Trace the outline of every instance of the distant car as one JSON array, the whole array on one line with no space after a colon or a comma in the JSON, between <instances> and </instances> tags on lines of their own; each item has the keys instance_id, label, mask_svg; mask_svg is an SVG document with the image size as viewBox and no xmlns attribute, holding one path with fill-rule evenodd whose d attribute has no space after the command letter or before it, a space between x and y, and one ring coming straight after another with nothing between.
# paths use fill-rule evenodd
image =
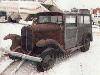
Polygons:
<instances>
[{"instance_id":1,"label":"distant car","mask_svg":"<svg viewBox=\"0 0 100 75\"><path fill-rule=\"evenodd\" d=\"M4 11L0 11L0 22L6 22L7 20L7 13Z\"/></svg>"},{"instance_id":2,"label":"distant car","mask_svg":"<svg viewBox=\"0 0 100 75\"><path fill-rule=\"evenodd\" d=\"M8 17L8 22L19 23L20 20L22 19L19 13L11 13Z\"/></svg>"}]
</instances>

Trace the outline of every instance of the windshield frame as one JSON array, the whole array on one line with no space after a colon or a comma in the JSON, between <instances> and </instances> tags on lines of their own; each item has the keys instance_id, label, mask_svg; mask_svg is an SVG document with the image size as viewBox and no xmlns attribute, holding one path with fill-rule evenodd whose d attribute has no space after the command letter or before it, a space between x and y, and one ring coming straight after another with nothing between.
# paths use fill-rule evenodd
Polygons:
<instances>
[{"instance_id":1,"label":"windshield frame","mask_svg":"<svg viewBox=\"0 0 100 75\"><path fill-rule=\"evenodd\" d=\"M63 20L64 20L63 13L55 12L40 12L42 13L38 13L37 16L37 23L40 24L45 24L49 23L53 24L57 24L60 25L58 24L62 25L64 23ZM40 23L39 20L40 15L41 16L49 16L50 17L50 21L48 22ZM61 23L58 23L58 20L57 23L55 23L51 22L51 16L58 16L56 17L61 16ZM58 19L58 18L57 17L57 19Z\"/></svg>"}]
</instances>

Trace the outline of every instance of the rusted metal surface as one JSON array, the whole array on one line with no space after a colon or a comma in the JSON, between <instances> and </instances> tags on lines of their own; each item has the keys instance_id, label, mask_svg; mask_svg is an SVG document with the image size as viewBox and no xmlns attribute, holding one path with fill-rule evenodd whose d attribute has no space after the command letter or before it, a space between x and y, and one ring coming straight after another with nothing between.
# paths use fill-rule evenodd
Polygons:
<instances>
[{"instance_id":1,"label":"rusted metal surface","mask_svg":"<svg viewBox=\"0 0 100 75\"><path fill-rule=\"evenodd\" d=\"M87 37L89 33L89 38L93 37L92 36L91 22L91 18L90 14L77 14L75 13L71 14L73 13L67 14L65 14L65 17L63 13L55 12L42 12L40 13L39 13L35 16L37 17L37 21L35 24L34 22L32 26L28 26L26 27L30 27L28 28L32 30L32 35L35 37L29 37L33 39L33 45L34 45L39 41L42 39L44 40L48 39L52 39L57 41L62 47L66 49L69 48L77 46L81 44L80 42L82 42L82 37L83 39L85 34ZM58 24L50 22L45 23L41 23L37 22L39 21L39 16L60 16L58 15L62 16L62 21L63 20L65 21L63 18L64 17L66 18L68 16L74 16L75 20L75 24L68 23L62 24ZM89 24L79 24L79 19L81 19L76 17L80 17L78 16L86 16L86 17L88 16L90 20ZM12 40L12 46L14 42L15 43L17 44L18 41L19 43L18 42L19 46L21 42L19 42L21 41L17 39L17 43L16 40L15 35L13 36L15 39ZM8 35L7 36L8 36L12 39L13 38ZM20 39L20 37L18 38Z\"/></svg>"},{"instance_id":2,"label":"rusted metal surface","mask_svg":"<svg viewBox=\"0 0 100 75\"><path fill-rule=\"evenodd\" d=\"M64 45L64 32L63 34L64 30L64 26L63 25L51 24L36 24L38 25L34 25L32 26L33 30L33 35L35 35L37 40L38 38L39 40L42 39L49 39L47 38L52 39L53 39L60 43L63 47Z\"/></svg>"},{"instance_id":3,"label":"rusted metal surface","mask_svg":"<svg viewBox=\"0 0 100 75\"><path fill-rule=\"evenodd\" d=\"M33 31L36 32L50 32L57 31L61 30L61 26L56 24L50 23L46 23L48 24L40 24L32 25Z\"/></svg>"}]
</instances>

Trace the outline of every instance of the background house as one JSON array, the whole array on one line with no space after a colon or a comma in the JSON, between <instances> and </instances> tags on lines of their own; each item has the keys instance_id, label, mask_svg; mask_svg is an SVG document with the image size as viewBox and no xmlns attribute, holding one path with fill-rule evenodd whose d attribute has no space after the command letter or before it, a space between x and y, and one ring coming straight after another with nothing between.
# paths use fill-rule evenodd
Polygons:
<instances>
[{"instance_id":1,"label":"background house","mask_svg":"<svg viewBox=\"0 0 100 75\"><path fill-rule=\"evenodd\" d=\"M99 25L100 25L100 8L94 8L96 9L92 9L92 16L94 24Z\"/></svg>"}]
</instances>

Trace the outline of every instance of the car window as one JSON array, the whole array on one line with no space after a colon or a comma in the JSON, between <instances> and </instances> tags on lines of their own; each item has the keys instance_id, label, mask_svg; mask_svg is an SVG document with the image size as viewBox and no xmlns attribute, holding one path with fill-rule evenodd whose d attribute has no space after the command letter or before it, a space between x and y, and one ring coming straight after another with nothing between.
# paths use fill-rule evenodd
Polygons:
<instances>
[{"instance_id":1,"label":"car window","mask_svg":"<svg viewBox=\"0 0 100 75\"><path fill-rule=\"evenodd\" d=\"M66 23L76 23L76 16L67 16L66 19Z\"/></svg>"},{"instance_id":2,"label":"car window","mask_svg":"<svg viewBox=\"0 0 100 75\"><path fill-rule=\"evenodd\" d=\"M83 24L85 22L83 21L84 17L80 15L78 17L78 22L79 24Z\"/></svg>"},{"instance_id":3,"label":"car window","mask_svg":"<svg viewBox=\"0 0 100 75\"><path fill-rule=\"evenodd\" d=\"M49 23L47 22L51 23L62 24L63 20L62 22L62 16L39 16L39 23Z\"/></svg>"},{"instance_id":4,"label":"car window","mask_svg":"<svg viewBox=\"0 0 100 75\"><path fill-rule=\"evenodd\" d=\"M48 16L39 16L39 23L43 23L50 22L50 17Z\"/></svg>"},{"instance_id":5,"label":"car window","mask_svg":"<svg viewBox=\"0 0 100 75\"><path fill-rule=\"evenodd\" d=\"M74 15L67 15L66 17L65 24L66 22L66 26L77 26L76 21L76 16Z\"/></svg>"},{"instance_id":6,"label":"car window","mask_svg":"<svg viewBox=\"0 0 100 75\"><path fill-rule=\"evenodd\" d=\"M90 16L84 16L84 24L90 24Z\"/></svg>"},{"instance_id":7,"label":"car window","mask_svg":"<svg viewBox=\"0 0 100 75\"><path fill-rule=\"evenodd\" d=\"M57 16L51 16L51 22L56 23L57 23Z\"/></svg>"}]
</instances>

